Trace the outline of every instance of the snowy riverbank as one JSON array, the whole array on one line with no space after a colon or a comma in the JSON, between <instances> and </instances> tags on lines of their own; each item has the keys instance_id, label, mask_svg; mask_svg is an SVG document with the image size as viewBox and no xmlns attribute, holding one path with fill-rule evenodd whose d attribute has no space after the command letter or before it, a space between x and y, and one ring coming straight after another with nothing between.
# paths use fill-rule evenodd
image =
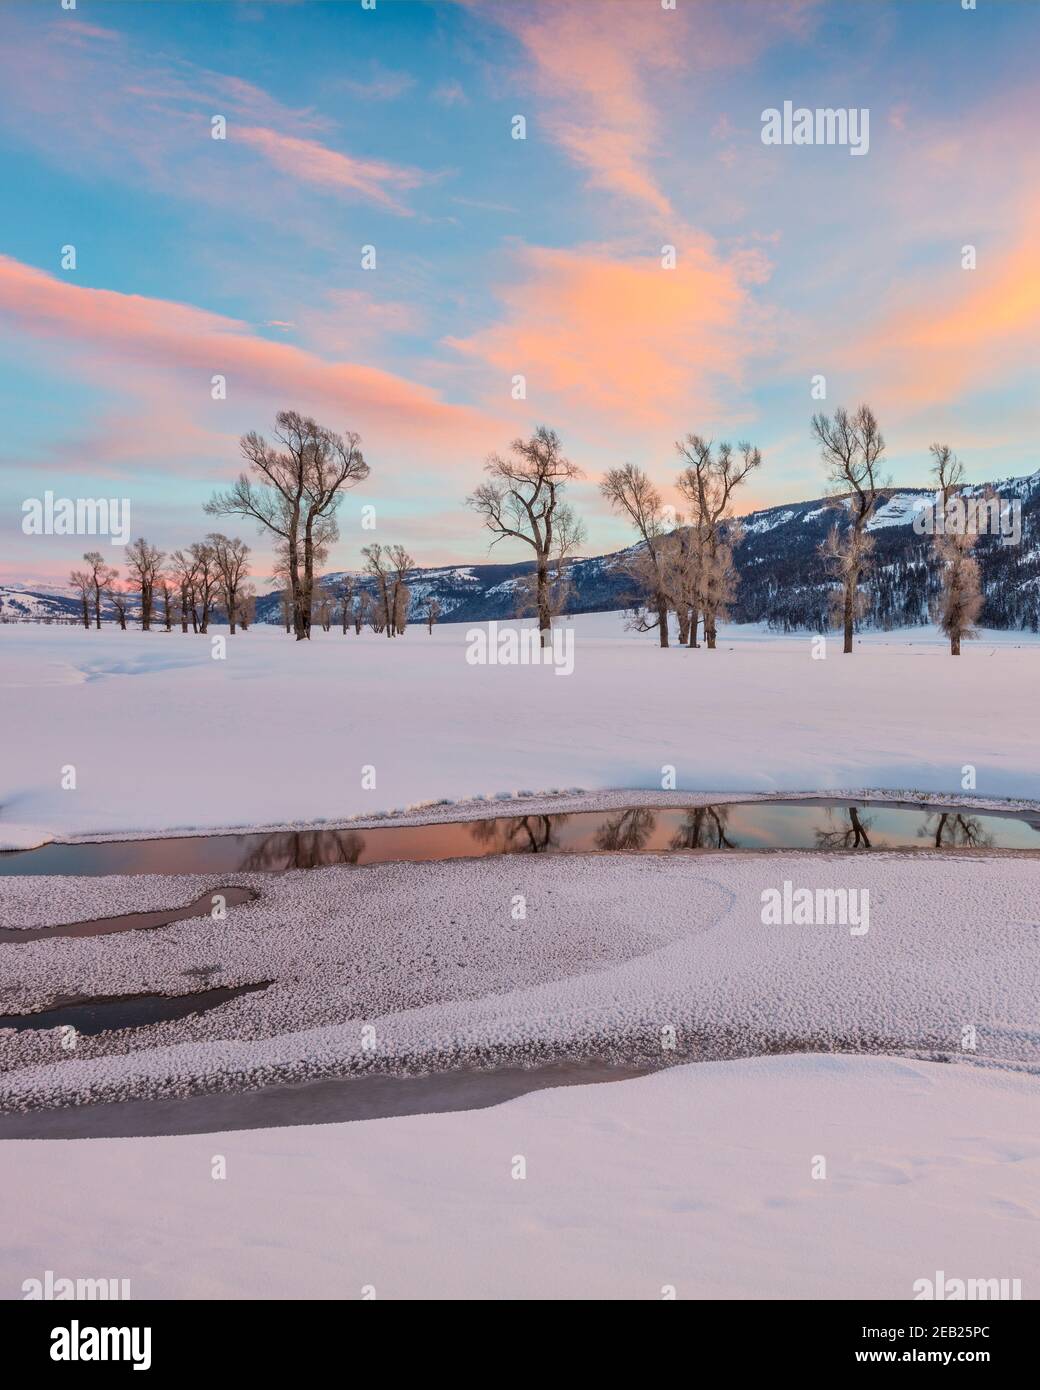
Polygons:
<instances>
[{"instance_id":1,"label":"snowy riverbank","mask_svg":"<svg viewBox=\"0 0 1040 1390\"><path fill-rule=\"evenodd\" d=\"M749 628L724 628L717 652L657 649L652 638L624 632L621 614L597 614L576 618L574 673L559 678L550 666L469 666L464 625L410 630L402 640L317 632L309 647L266 627L229 638L226 660L213 660L207 637L9 625L0 629L0 714L6 737L0 780L0 847L27 847L55 837L154 834L201 829L335 824L445 803L565 790L658 789L672 767L676 791L765 793L877 789L963 795L966 765L973 766L980 798L1040 800L1040 741L1035 736L1035 697L1040 684L1040 643L1021 633L987 633L955 662L930 630L867 635L850 658L831 640L827 660L813 660L810 635L777 637ZM75 768L75 790L62 788L63 768Z\"/></svg>"}]
</instances>

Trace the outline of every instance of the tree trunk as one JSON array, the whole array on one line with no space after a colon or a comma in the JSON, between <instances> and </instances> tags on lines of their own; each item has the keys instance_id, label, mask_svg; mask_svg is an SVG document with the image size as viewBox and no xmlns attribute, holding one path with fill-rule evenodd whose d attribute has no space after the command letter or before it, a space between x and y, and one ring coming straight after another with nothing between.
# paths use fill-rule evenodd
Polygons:
<instances>
[{"instance_id":1,"label":"tree trunk","mask_svg":"<svg viewBox=\"0 0 1040 1390\"><path fill-rule=\"evenodd\" d=\"M844 639L843 654L850 654L853 650L854 603L857 586L858 574L854 574L847 577L844 596Z\"/></svg>"},{"instance_id":2,"label":"tree trunk","mask_svg":"<svg viewBox=\"0 0 1040 1390\"><path fill-rule=\"evenodd\" d=\"M548 574L547 561L539 557L537 564L537 602L538 622L540 637L540 645L543 649L548 645L547 634L551 632L551 613L548 588Z\"/></svg>"},{"instance_id":3,"label":"tree trunk","mask_svg":"<svg viewBox=\"0 0 1040 1390\"><path fill-rule=\"evenodd\" d=\"M961 654L961 641L960 634L958 633L951 636L951 655L958 656Z\"/></svg>"},{"instance_id":4,"label":"tree trunk","mask_svg":"<svg viewBox=\"0 0 1040 1390\"><path fill-rule=\"evenodd\" d=\"M692 607L690 616L689 639L689 646L692 648L699 648L698 635L700 617L700 613L698 607Z\"/></svg>"},{"instance_id":5,"label":"tree trunk","mask_svg":"<svg viewBox=\"0 0 1040 1390\"><path fill-rule=\"evenodd\" d=\"M667 601L664 595L659 594L657 603L658 611L659 643L661 648L667 648L669 644L668 620L669 610Z\"/></svg>"}]
</instances>

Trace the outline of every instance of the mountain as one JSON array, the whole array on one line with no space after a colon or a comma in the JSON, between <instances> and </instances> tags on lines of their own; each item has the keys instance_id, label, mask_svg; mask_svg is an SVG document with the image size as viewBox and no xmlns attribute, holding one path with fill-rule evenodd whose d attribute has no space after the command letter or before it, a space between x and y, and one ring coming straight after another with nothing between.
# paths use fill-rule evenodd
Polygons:
<instances>
[{"instance_id":1,"label":"mountain","mask_svg":"<svg viewBox=\"0 0 1040 1390\"><path fill-rule=\"evenodd\" d=\"M846 510L821 498L756 511L743 518L743 538L734 550L739 592L729 614L735 622L765 622L778 630L825 629L834 584L819 548L833 525L848 526ZM930 537L914 532L913 516L935 498L933 490L922 488L888 489L868 525L875 544L871 580L864 588L868 606L864 626L890 628L929 622L929 602L940 586ZM979 496L989 486L1001 499L1022 503L1022 543L1003 546L998 538L982 537L977 545L986 604L981 620L986 627L1037 629L1040 621L1040 474L967 487L964 495ZM441 605L441 621L478 622L511 617L516 614L518 594L533 571L532 562L415 569L406 578L411 591L410 620L420 622L426 597L435 596ZM576 613L624 608L636 597L625 564L638 546L605 555L574 560L568 570L573 593L566 609ZM280 597L271 593L258 600L258 621L279 621ZM334 594L343 572L325 576L322 582ZM372 591L372 580L351 573L353 582Z\"/></svg>"},{"instance_id":2,"label":"mountain","mask_svg":"<svg viewBox=\"0 0 1040 1390\"><path fill-rule=\"evenodd\" d=\"M765 622L777 630L825 629L833 583L819 549L832 525L847 526L845 510L818 499L755 511L743 518L743 536L735 550L739 592L729 614L735 622ZM929 488L886 489L868 528L875 542L872 573L865 590L867 609L864 626L891 628L928 622L929 602L940 584L929 537L914 533L913 517L935 495ZM977 548L985 598L982 625L995 628L1039 630L1040 626L1040 470L1030 477L965 488L966 495L977 496L990 486L1000 498L1021 503L1022 543L1003 546L998 538L982 537ZM440 621L479 622L515 616L519 594L534 569L531 561L412 569L406 580L411 591L410 620L420 622L427 597L436 597L441 607ZM566 606L574 614L628 607L636 597L625 566L637 546L604 555L574 560L569 570L573 596ZM49 621L79 617L79 599L60 589L0 584L0 620ZM269 591L258 596L256 622L280 622L280 594ZM347 571L324 575L319 583L333 596ZM374 580L350 572L352 583L373 592Z\"/></svg>"}]
</instances>

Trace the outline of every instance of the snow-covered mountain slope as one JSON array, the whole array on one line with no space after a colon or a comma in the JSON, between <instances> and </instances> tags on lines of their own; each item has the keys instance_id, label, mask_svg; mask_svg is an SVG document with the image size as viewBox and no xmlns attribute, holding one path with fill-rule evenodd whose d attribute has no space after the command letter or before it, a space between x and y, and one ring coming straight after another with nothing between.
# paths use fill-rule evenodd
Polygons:
<instances>
[{"instance_id":1,"label":"snow-covered mountain slope","mask_svg":"<svg viewBox=\"0 0 1040 1390\"><path fill-rule=\"evenodd\" d=\"M819 549L831 527L848 525L846 508L819 498L755 511L742 519L743 537L735 552L740 584L730 615L735 622L764 622L780 629L824 627L834 583ZM868 605L865 626L888 627L915 625L926 621L939 580L929 537L914 533L913 517L933 500L932 490L921 488L887 488L868 526L875 545L872 580L863 590ZM1037 629L1040 624L1040 471L1028 477L969 486L964 492L978 496L988 485L1003 499L1022 503L1022 543L1004 546L997 538L984 537L978 546L986 603L981 622L987 627ZM421 623L428 598L438 600L441 622L479 622L516 616L534 566L528 561L415 568L406 578L411 592L410 620ZM569 568L571 595L566 606L573 613L606 611L626 607L639 598L626 566L637 546L607 554L576 559ZM79 616L79 601L70 591L10 583L0 587L0 620L45 620ZM345 577L374 593L374 580L346 570L326 574L320 582L335 601ZM280 622L280 594L267 590L257 598L257 622Z\"/></svg>"}]
</instances>

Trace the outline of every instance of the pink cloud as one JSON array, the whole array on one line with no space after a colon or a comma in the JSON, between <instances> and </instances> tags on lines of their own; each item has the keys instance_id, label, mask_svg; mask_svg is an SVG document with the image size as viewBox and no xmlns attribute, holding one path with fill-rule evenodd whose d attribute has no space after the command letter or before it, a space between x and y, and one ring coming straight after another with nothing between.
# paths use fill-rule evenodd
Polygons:
<instances>
[{"instance_id":1,"label":"pink cloud","mask_svg":"<svg viewBox=\"0 0 1040 1390\"><path fill-rule=\"evenodd\" d=\"M258 337L245 323L185 304L75 285L5 256L0 256L0 315L30 340L55 341L75 354L86 374L105 373L116 386L138 373L161 373L167 393L184 402L184 382L191 382L193 409L209 403L211 376L226 376L229 396L265 402L270 411L290 403L330 414L342 426L375 432L382 440L421 440L429 450L443 454L488 447L502 430L484 414L446 401L433 389L387 371L350 361L329 361L299 347ZM169 381L176 372L179 384Z\"/></svg>"},{"instance_id":2,"label":"pink cloud","mask_svg":"<svg viewBox=\"0 0 1040 1390\"><path fill-rule=\"evenodd\" d=\"M260 127L235 127L228 137L242 141L262 155L272 166L295 180L336 191L351 193L397 213L411 215L410 210L398 201L390 190L401 191L416 188L428 180L421 171L380 161L355 159L312 140L283 134Z\"/></svg>"},{"instance_id":3,"label":"pink cloud","mask_svg":"<svg viewBox=\"0 0 1040 1390\"><path fill-rule=\"evenodd\" d=\"M749 285L761 282L769 266L761 252L742 254L730 262L719 257L706 240L691 238L677 248L676 268L664 269L658 256L624 258L598 247L574 250L526 248L518 252L519 277L499 290L506 309L504 320L463 340L449 339L450 346L493 367L505 380L518 373L526 377L529 405L541 417L558 410L568 417L609 429L612 424L680 429L682 421L715 413L742 387L746 360L766 339L764 321L750 296Z\"/></svg>"}]
</instances>

